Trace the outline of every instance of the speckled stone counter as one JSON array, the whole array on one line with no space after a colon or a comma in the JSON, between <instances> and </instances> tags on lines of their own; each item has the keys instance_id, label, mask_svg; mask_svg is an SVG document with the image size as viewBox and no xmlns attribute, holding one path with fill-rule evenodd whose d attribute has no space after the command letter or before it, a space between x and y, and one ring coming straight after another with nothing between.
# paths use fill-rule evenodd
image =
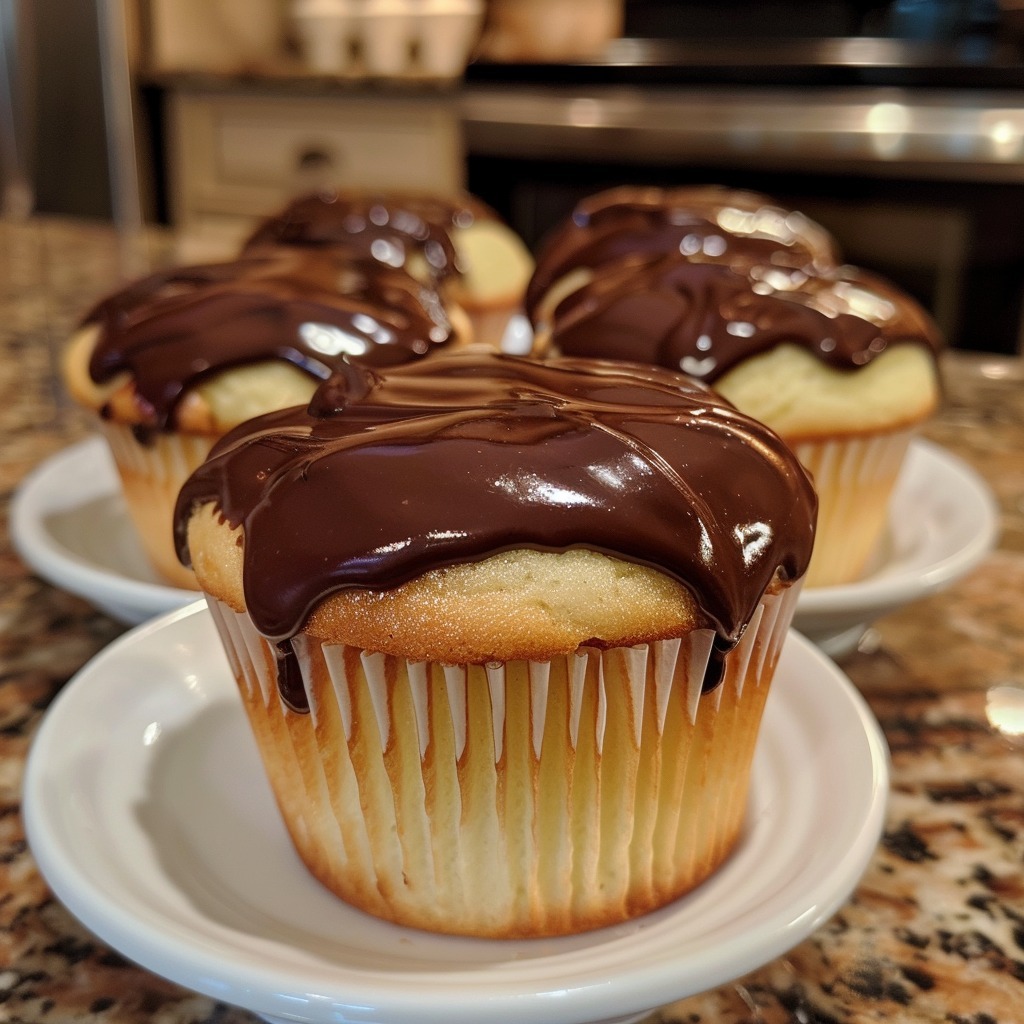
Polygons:
<instances>
[{"instance_id":1,"label":"speckled stone counter","mask_svg":"<svg viewBox=\"0 0 1024 1024\"><path fill-rule=\"evenodd\" d=\"M1024 733L1015 736L1003 712L1016 703L1018 729L1024 729L1024 361L952 354L945 362L946 407L926 433L979 470L995 491L1002 513L1001 545L975 571L946 590L881 619L841 665L867 698L883 727L893 755L891 795L883 840L854 896L826 925L782 958L729 985L663 1008L663 1022L842 1024L875 1021L1005 1024L1024 1021ZM125 627L35 577L17 558L3 529L0 551L0 1021L241 1024L257 1018L186 991L134 966L88 933L50 895L26 846L19 797L27 749L47 706L71 675ZM58 347L78 312L123 273L125 254L105 227L61 221L0 228L0 507L6 524L8 500L28 470L88 430L53 382Z\"/></svg>"}]
</instances>

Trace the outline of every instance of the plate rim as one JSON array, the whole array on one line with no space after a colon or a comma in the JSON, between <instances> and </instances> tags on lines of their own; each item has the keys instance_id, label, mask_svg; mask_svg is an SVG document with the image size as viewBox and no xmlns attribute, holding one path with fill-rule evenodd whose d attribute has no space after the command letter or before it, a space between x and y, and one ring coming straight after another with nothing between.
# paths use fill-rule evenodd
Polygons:
<instances>
[{"instance_id":1,"label":"plate rim","mask_svg":"<svg viewBox=\"0 0 1024 1024\"><path fill-rule=\"evenodd\" d=\"M95 489L89 497L115 496L117 492L116 469L103 436L93 434L55 452L31 470L18 485L11 499L9 515L9 531L15 551L29 567L50 583L102 608L124 623L133 624L195 601L196 593L157 582L148 581L118 572L89 560L63 545L44 525L44 517L57 509L44 500L64 468L81 460L95 465Z\"/></svg>"},{"instance_id":2,"label":"plate rim","mask_svg":"<svg viewBox=\"0 0 1024 1024\"><path fill-rule=\"evenodd\" d=\"M604 1019L616 1014L630 1016L699 990L681 992L665 978L663 958L638 968L626 1000L603 976L569 987L559 986L560 1001L550 1002L556 992L523 991L514 985L497 994L484 995L470 990L452 995L453 972L443 973L446 990L440 1003L427 981L436 971L402 971L405 983L396 991L394 974L373 984L378 990L390 986L383 1003L367 1013L365 1003L346 1003L334 995L319 1009L349 1010L360 1004L365 1021L387 1021L403 1015L420 1022L466 1024L483 1010L498 1020L577 1021ZM51 847L50 826L38 803L48 737L57 729L65 707L72 707L91 677L128 649L146 643L197 615L209 615L203 600L141 624L109 645L77 673L51 705L32 743L24 780L23 812L30 848L44 877L60 900L103 940L134 960L128 939L116 920L118 913L102 907L98 918L94 913L96 898L85 899L64 876L77 874L73 859L69 867ZM755 955L751 938L726 977L711 978L707 986L724 983L785 952L825 921L846 901L874 854L883 827L888 791L889 752L881 731L865 700L839 668L807 640L792 631L786 641L788 651L799 650L797 657L809 659L841 691L867 745L872 783L865 818L856 832L863 845L856 857L848 854L839 878L820 878L812 891L812 909L805 912L797 931L786 932L776 948L766 949L762 941ZM296 1017L296 1007L283 992L252 994L267 986L266 968L236 966L232 996L213 978L198 986L194 957L181 955L181 947L158 929L156 941L148 934L142 965L192 989L263 1014L288 1014L290 1019L325 1021L332 1018L328 1012ZM168 944L176 964L189 966L172 974L151 965L154 958L166 965ZM238 1000L238 988L251 992L249 1001ZM635 1003L639 991L650 994L649 1002ZM226 659L223 672L231 679Z\"/></svg>"}]
</instances>

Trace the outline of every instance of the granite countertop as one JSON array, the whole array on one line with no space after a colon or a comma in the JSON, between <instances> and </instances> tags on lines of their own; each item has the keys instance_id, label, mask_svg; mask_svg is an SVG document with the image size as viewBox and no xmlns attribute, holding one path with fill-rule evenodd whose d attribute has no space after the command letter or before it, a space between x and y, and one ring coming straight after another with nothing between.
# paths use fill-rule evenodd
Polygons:
<instances>
[{"instance_id":1,"label":"granite countertop","mask_svg":"<svg viewBox=\"0 0 1024 1024\"><path fill-rule=\"evenodd\" d=\"M925 433L977 469L993 489L1003 514L1000 546L973 572L947 589L881 619L841 666L864 694L884 729L893 757L891 792L883 838L855 894L830 921L788 954L736 982L666 1007L658 1015L663 1022L844 1024L888 1020L958 1024L1007 1024L1024 1020L1024 456L1024 360L951 353L945 361L945 407ZM5 529L0 549L0 1020L134 1024L142 1021L253 1024L255 1016L184 990L135 966L91 935L50 895L26 844L19 796L27 750L48 705L74 672L126 627L34 576L16 556ZM0 228L0 433L0 509L6 521L9 498L30 469L89 430L53 381L60 343L82 307L119 280L124 254L112 232L95 224L43 220ZM1016 705L1017 736L997 709Z\"/></svg>"}]
</instances>

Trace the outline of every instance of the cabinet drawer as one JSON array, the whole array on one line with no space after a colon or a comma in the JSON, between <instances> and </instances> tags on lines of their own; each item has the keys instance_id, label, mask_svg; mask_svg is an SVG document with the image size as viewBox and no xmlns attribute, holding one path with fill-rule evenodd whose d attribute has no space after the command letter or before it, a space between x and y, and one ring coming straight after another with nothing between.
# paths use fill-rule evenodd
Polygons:
<instances>
[{"instance_id":1,"label":"cabinet drawer","mask_svg":"<svg viewBox=\"0 0 1024 1024\"><path fill-rule=\"evenodd\" d=\"M340 185L451 191L464 185L464 163L459 116L454 101L431 97L274 97L181 93L171 95L171 130L172 211L176 223L183 226L202 218L230 216L251 217L270 212L303 187L303 167L314 159L329 168L323 176Z\"/></svg>"}]
</instances>

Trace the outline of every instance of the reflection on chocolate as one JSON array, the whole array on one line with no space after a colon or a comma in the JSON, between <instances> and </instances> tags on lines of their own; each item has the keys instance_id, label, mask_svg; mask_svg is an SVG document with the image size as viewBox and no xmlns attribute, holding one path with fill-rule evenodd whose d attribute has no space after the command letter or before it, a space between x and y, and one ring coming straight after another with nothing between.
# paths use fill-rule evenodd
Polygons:
<instances>
[{"instance_id":1,"label":"reflection on chocolate","mask_svg":"<svg viewBox=\"0 0 1024 1024\"><path fill-rule=\"evenodd\" d=\"M88 367L93 381L103 384L125 371L130 372L137 394L149 412L146 429L168 430L175 406L185 392L217 372L234 366L271 359L285 360L318 379L325 379L346 357L380 367L416 359L452 340L453 330L437 293L404 273L369 262L345 262L319 255L290 254L171 269L150 275L101 300L82 321L99 326L99 336Z\"/></svg>"},{"instance_id":2,"label":"reflection on chocolate","mask_svg":"<svg viewBox=\"0 0 1024 1024\"><path fill-rule=\"evenodd\" d=\"M430 194L340 191L298 197L279 213L264 220L245 243L245 252L261 252L279 246L338 248L352 258L373 259L392 267L407 267L414 253L422 256L428 276L440 281L461 272L452 237L453 229L468 227L476 219L488 219L494 216L485 205L467 195L451 200Z\"/></svg>"},{"instance_id":3,"label":"reflection on chocolate","mask_svg":"<svg viewBox=\"0 0 1024 1024\"><path fill-rule=\"evenodd\" d=\"M894 343L915 343L937 350L941 339L934 322L916 302L879 277L846 266L823 275L785 268L757 266L742 271L713 262L698 262L675 255L632 259L604 271L559 303L552 318L551 343L560 354L639 361L681 370L711 383L742 361L783 343L801 346L831 366L844 370L866 365Z\"/></svg>"},{"instance_id":4,"label":"reflection on chocolate","mask_svg":"<svg viewBox=\"0 0 1024 1024\"><path fill-rule=\"evenodd\" d=\"M212 501L231 526L244 528L244 601L257 628L277 643L296 635L315 605L344 588L390 589L431 570L519 548L558 552L582 546L661 570L691 590L722 651L736 643L777 570L790 581L806 570L813 540L816 499L806 473L778 437L690 378L653 367L588 360L553 360L546 363L466 350L380 372L353 365L321 387L309 408L269 414L243 425L222 439L181 491L174 521L179 558L188 563L187 523L195 507Z\"/></svg>"},{"instance_id":5,"label":"reflection on chocolate","mask_svg":"<svg viewBox=\"0 0 1024 1024\"><path fill-rule=\"evenodd\" d=\"M799 213L782 209L764 195L716 186L690 187L671 189L624 187L602 192L579 202L569 217L549 234L538 255L536 271L527 289L525 304L526 313L535 323L539 305L552 285L576 268L597 269L613 265L624 258L679 254L739 268L761 265L818 270L836 266L840 256L832 238L824 229Z\"/></svg>"}]
</instances>

